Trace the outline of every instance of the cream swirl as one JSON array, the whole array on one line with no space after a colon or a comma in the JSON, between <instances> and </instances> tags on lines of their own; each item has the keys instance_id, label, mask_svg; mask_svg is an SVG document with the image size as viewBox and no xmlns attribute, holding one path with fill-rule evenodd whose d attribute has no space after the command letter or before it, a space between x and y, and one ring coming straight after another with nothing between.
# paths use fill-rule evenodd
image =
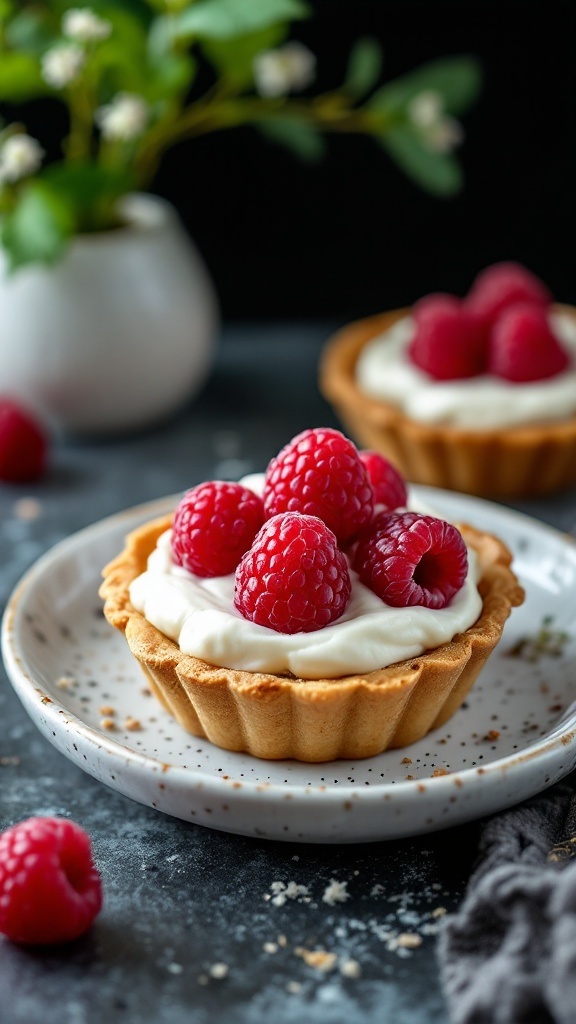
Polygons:
<instances>
[{"instance_id":1,"label":"cream swirl","mask_svg":"<svg viewBox=\"0 0 576 1024\"><path fill-rule=\"evenodd\" d=\"M413 319L407 315L382 334L373 339L364 347L356 366L356 380L361 391L368 396L394 403L411 419L426 423L442 423L479 430L510 427L564 419L576 414L576 320L567 314L556 312L550 315L552 329L571 355L571 368L552 378L523 384L509 383L489 374L455 381L435 381L407 360L406 351L413 333Z\"/></svg>"}]
</instances>

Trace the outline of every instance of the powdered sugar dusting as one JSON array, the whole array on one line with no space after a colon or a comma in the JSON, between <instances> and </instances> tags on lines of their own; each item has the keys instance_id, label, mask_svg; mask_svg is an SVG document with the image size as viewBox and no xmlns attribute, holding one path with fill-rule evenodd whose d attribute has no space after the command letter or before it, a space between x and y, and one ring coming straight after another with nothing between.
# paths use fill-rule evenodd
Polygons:
<instances>
[{"instance_id":1,"label":"powdered sugar dusting","mask_svg":"<svg viewBox=\"0 0 576 1024\"><path fill-rule=\"evenodd\" d=\"M299 885L292 881L287 884L280 881L276 881L271 884L271 890L274 895L271 898L271 903L276 906L283 906L287 900L304 900L309 899L308 894L308 888L304 885Z\"/></svg>"},{"instance_id":2,"label":"powdered sugar dusting","mask_svg":"<svg viewBox=\"0 0 576 1024\"><path fill-rule=\"evenodd\" d=\"M323 902L332 905L344 902L349 898L349 894L347 891L347 882L340 882L332 879L326 888L322 897Z\"/></svg>"}]
</instances>

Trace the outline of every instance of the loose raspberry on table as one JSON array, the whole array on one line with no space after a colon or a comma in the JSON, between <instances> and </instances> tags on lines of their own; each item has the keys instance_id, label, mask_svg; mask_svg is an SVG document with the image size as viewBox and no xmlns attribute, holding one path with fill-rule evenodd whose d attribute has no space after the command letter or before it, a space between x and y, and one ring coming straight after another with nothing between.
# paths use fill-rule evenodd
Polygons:
<instances>
[{"instance_id":1,"label":"loose raspberry on table","mask_svg":"<svg viewBox=\"0 0 576 1024\"><path fill-rule=\"evenodd\" d=\"M373 491L373 496L375 505L384 507L390 511L406 506L408 499L406 481L397 468L387 459L379 453L371 450L360 450L359 456L367 471Z\"/></svg>"},{"instance_id":2,"label":"loose raspberry on table","mask_svg":"<svg viewBox=\"0 0 576 1024\"><path fill-rule=\"evenodd\" d=\"M545 310L531 305L519 304L503 312L491 332L490 345L489 372L514 383L523 383L548 379L566 370L570 363L569 355L552 331Z\"/></svg>"},{"instance_id":3,"label":"loose raspberry on table","mask_svg":"<svg viewBox=\"0 0 576 1024\"><path fill-rule=\"evenodd\" d=\"M346 608L351 592L351 583L345 556L338 548L335 534L317 517L294 512L286 512L274 516L265 522L252 547L244 556L236 571L234 604L245 618L281 633L311 632L322 628L340 617Z\"/></svg>"},{"instance_id":4,"label":"loose raspberry on table","mask_svg":"<svg viewBox=\"0 0 576 1024\"><path fill-rule=\"evenodd\" d=\"M554 299L547 286L535 275L522 265L511 261L505 261L487 267L477 275L465 300L466 307L480 317L488 328L494 324L502 312L511 305L520 302L526 302L544 309L548 308Z\"/></svg>"},{"instance_id":5,"label":"loose raspberry on table","mask_svg":"<svg viewBox=\"0 0 576 1024\"><path fill-rule=\"evenodd\" d=\"M397 607L417 605L438 609L445 607L462 586L466 577L468 565L467 551L463 538L455 526L437 518L412 512L397 512L388 514L384 512L375 518L373 528L359 542L353 556L353 567L358 574L361 582L388 604Z\"/></svg>"},{"instance_id":6,"label":"loose raspberry on table","mask_svg":"<svg viewBox=\"0 0 576 1024\"><path fill-rule=\"evenodd\" d=\"M312 428L301 433L291 440L269 464L266 472L263 499L267 517L290 511L318 517L334 532L339 543L345 543L369 522L373 513L373 496L368 474L353 443L339 431L331 428Z\"/></svg>"},{"instance_id":7,"label":"loose raspberry on table","mask_svg":"<svg viewBox=\"0 0 576 1024\"><path fill-rule=\"evenodd\" d=\"M82 828L70 820L48 817L31 817L0 833L0 932L15 942L33 945L63 943L77 938L87 930L101 909L102 903L101 879L92 859L90 839Z\"/></svg>"},{"instance_id":8,"label":"loose raspberry on table","mask_svg":"<svg viewBox=\"0 0 576 1024\"><path fill-rule=\"evenodd\" d=\"M186 492L176 509L172 527L171 548L174 562L197 576L208 577L227 575L234 572L242 556L250 547L264 520L263 500L252 491L238 483L218 481L210 481L199 485Z\"/></svg>"},{"instance_id":9,"label":"loose raspberry on table","mask_svg":"<svg viewBox=\"0 0 576 1024\"><path fill-rule=\"evenodd\" d=\"M11 399L0 397L0 481L18 483L36 480L45 472L48 448L47 436L43 428L32 415Z\"/></svg>"},{"instance_id":10,"label":"loose raspberry on table","mask_svg":"<svg viewBox=\"0 0 576 1024\"><path fill-rule=\"evenodd\" d=\"M433 293L417 302L413 309L414 332L408 348L408 357L412 363L436 380L448 380L468 378L481 374L485 370L487 355L486 335L482 323L460 300L453 296Z\"/></svg>"}]
</instances>

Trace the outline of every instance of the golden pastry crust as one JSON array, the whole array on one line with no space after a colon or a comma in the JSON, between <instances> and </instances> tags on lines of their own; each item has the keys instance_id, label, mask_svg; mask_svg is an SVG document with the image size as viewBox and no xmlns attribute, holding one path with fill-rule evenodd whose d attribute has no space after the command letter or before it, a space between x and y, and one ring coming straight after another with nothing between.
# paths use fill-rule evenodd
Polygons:
<instances>
[{"instance_id":1,"label":"golden pastry crust","mask_svg":"<svg viewBox=\"0 0 576 1024\"><path fill-rule=\"evenodd\" d=\"M484 605L478 621L468 630L437 649L377 671L333 679L303 680L291 676L239 671L214 666L182 653L176 644L147 622L130 604L129 589L131 581L145 570L148 558L162 532L170 526L171 516L164 516L129 533L124 550L103 569L102 597L107 621L124 633L131 652L140 664L156 697L186 730L228 750L243 751L264 759L295 759L311 762L370 757L388 748L406 746L445 722L460 706L500 636L512 607L521 604L525 595L510 567L511 554L497 538L464 525L461 529L467 543L477 551L481 569L479 588Z\"/></svg>"},{"instance_id":2,"label":"golden pastry crust","mask_svg":"<svg viewBox=\"0 0 576 1024\"><path fill-rule=\"evenodd\" d=\"M366 396L356 385L356 363L365 344L410 313L410 309L400 309L354 322L344 327L327 342L320 361L319 386L323 395L332 405L351 436L362 446L379 451L393 462L410 481L492 498L512 498L529 497L561 491L576 483L576 416L553 423L537 423L527 426L481 430L474 430L439 424L423 424L409 418L395 405ZM576 309L558 305L555 309L576 318Z\"/></svg>"}]
</instances>

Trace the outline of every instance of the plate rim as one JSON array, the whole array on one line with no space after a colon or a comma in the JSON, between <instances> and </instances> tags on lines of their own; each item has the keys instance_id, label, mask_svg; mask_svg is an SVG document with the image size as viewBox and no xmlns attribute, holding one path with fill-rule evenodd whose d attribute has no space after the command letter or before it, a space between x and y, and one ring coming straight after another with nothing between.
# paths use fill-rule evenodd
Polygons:
<instances>
[{"instance_id":1,"label":"plate rim","mask_svg":"<svg viewBox=\"0 0 576 1024\"><path fill-rule=\"evenodd\" d=\"M55 695L45 693L32 673L18 655L16 633L18 610L22 600L53 563L82 546L94 536L118 528L124 519L128 530L134 528L137 519L164 513L180 498L180 492L121 509L75 531L49 548L26 570L11 592L2 618L1 647L7 676L25 708L38 697L48 699L44 706L47 717L60 725L64 715L68 724L96 749L105 749L110 756L128 762L139 771L152 774L169 769L169 776L176 784L186 783L191 789L200 787L208 794L218 796L234 788L235 798L240 801L257 797L264 800L287 795L321 798L324 803L341 803L343 798L367 801L380 801L387 792L408 803L421 798L423 781L427 792L432 785L437 793L453 788L455 778L461 783L482 777L484 784L490 785L492 779L516 773L528 761L538 760L543 764L561 746L568 752L576 743L576 704L571 704L553 730L521 750L496 759L484 765L455 769L445 776L377 783L364 791L348 785L304 785L300 783L255 782L244 778L239 786L237 780L205 774L196 769L166 762L135 750L112 737L102 734L63 705ZM421 485L411 485L412 494L423 498L438 499L476 510L487 507L516 529L520 526L546 534L555 542L572 547L576 555L576 538L521 511L473 496ZM209 742L198 737L198 742Z\"/></svg>"}]
</instances>

